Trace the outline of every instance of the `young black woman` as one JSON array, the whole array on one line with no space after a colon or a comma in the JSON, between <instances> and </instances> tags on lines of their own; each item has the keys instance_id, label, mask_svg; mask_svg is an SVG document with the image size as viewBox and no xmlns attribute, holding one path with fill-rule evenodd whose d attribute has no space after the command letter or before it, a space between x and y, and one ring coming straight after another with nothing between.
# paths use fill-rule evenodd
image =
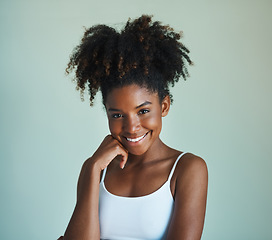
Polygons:
<instances>
[{"instance_id":1,"label":"young black woman","mask_svg":"<svg viewBox=\"0 0 272 240\"><path fill-rule=\"evenodd\" d=\"M151 16L144 15L133 21L129 20L123 30L119 32L112 28L105 25L97 25L86 30L79 46L75 48L67 68L67 74L75 70L75 78L78 88L83 95L86 85L90 94L90 100L91 106L97 92L101 91L109 125L110 134L106 137L93 155L84 162L78 181L77 200L74 211L62 240L97 240L101 239L120 240L141 240L146 239L189 240L201 238L205 215L208 179L208 174L205 161L194 154L180 151L167 146L160 138L160 134L162 127L162 118L168 114L172 100L172 96L169 91L169 86L177 82L181 76L185 79L188 75L186 64L192 62L188 55L189 51L179 40L181 34L175 33L173 29L158 22L152 22Z\"/></svg>"}]
</instances>

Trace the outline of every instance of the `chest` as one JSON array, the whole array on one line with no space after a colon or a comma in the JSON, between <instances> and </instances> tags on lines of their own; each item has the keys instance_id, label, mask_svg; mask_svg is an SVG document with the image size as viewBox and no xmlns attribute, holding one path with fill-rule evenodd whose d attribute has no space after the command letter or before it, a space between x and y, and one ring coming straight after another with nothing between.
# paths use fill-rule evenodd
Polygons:
<instances>
[{"instance_id":1,"label":"chest","mask_svg":"<svg viewBox=\"0 0 272 240\"><path fill-rule=\"evenodd\" d=\"M167 161L156 162L142 166L132 167L128 166L123 170L118 167L112 166L107 172L105 177L104 184L109 192L113 194L118 196L131 197L136 197L148 195L156 191L160 188L166 183L168 179L173 165L173 161L169 160ZM170 189L173 196L175 186L175 182L173 177L170 182Z\"/></svg>"}]
</instances>

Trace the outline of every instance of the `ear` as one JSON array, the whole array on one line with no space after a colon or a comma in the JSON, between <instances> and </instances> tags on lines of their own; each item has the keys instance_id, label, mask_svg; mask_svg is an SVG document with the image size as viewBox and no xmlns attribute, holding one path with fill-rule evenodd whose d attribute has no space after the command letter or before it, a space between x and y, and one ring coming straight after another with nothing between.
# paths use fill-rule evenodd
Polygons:
<instances>
[{"instance_id":1,"label":"ear","mask_svg":"<svg viewBox=\"0 0 272 240\"><path fill-rule=\"evenodd\" d=\"M170 109L170 103L171 103L169 95L167 95L162 101L161 105L162 113L162 117L168 116L167 115Z\"/></svg>"}]
</instances>

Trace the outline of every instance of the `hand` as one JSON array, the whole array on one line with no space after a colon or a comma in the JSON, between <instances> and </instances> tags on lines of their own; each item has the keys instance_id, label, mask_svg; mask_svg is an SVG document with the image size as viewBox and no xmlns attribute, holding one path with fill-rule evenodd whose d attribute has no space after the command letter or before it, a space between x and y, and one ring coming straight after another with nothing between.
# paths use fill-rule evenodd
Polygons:
<instances>
[{"instance_id":1,"label":"hand","mask_svg":"<svg viewBox=\"0 0 272 240\"><path fill-rule=\"evenodd\" d=\"M120 164L120 168L122 168L123 169L127 161L128 156L128 152L119 141L112 137L112 135L107 135L96 151L91 158L101 171L105 169L110 163L112 160L118 156L120 156L121 159Z\"/></svg>"},{"instance_id":2,"label":"hand","mask_svg":"<svg viewBox=\"0 0 272 240\"><path fill-rule=\"evenodd\" d=\"M90 176L98 178L98 184L101 176L101 171L105 169L110 163L114 159L118 156L121 159L119 167L123 169L127 161L128 155L127 150L123 147L119 141L115 139L110 135L107 135L104 139L92 157L91 157L85 161L82 167L78 182L77 200L84 199L86 195L90 189Z\"/></svg>"}]
</instances>

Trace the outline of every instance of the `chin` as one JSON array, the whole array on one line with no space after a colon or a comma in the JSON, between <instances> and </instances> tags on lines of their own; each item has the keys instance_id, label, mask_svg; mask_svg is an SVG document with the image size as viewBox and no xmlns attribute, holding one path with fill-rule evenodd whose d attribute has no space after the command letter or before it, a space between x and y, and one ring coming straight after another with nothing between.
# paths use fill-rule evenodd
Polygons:
<instances>
[{"instance_id":1,"label":"chin","mask_svg":"<svg viewBox=\"0 0 272 240\"><path fill-rule=\"evenodd\" d=\"M126 146L125 147L127 150L129 154L137 156L140 156L144 154L149 150L151 146L148 144L144 144L144 145L140 147L136 147Z\"/></svg>"}]
</instances>

